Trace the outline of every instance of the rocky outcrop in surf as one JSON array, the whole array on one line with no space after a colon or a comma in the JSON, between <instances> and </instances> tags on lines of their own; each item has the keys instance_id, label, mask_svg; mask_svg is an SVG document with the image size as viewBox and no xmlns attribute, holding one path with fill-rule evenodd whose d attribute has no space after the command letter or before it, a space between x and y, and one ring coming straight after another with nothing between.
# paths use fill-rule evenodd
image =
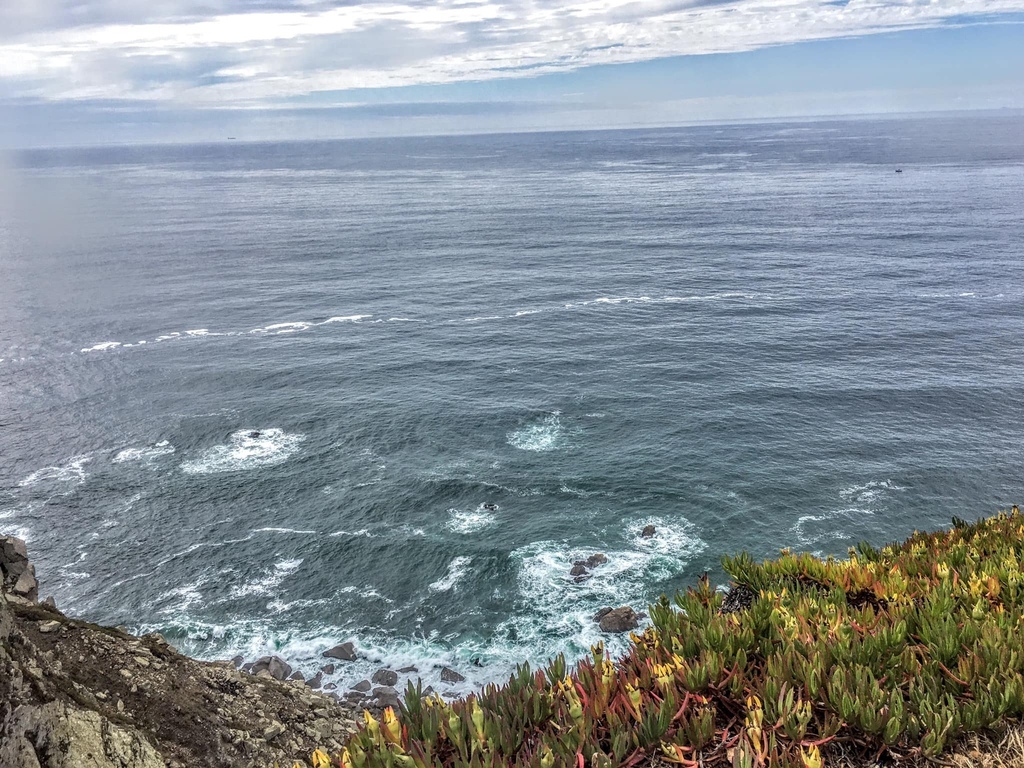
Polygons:
<instances>
[{"instance_id":1,"label":"rocky outcrop in surf","mask_svg":"<svg viewBox=\"0 0 1024 768\"><path fill-rule=\"evenodd\" d=\"M312 689L302 680L280 681L287 664L274 656L259 660L260 673L247 675L230 662L202 662L183 656L156 634L141 637L67 617L52 602L36 603L38 588L23 540L0 536L0 766L6 768L176 768L214 766L290 765L320 747L336 752L356 725L358 708Z\"/></svg>"}]
</instances>

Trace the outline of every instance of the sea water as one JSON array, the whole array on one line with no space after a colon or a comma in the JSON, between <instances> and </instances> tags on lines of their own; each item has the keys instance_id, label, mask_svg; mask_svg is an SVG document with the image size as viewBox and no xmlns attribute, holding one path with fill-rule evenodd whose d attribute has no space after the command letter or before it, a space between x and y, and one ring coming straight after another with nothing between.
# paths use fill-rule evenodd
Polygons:
<instances>
[{"instance_id":1,"label":"sea water","mask_svg":"<svg viewBox=\"0 0 1024 768\"><path fill-rule=\"evenodd\" d=\"M0 230L0 530L27 538L45 593L71 614L163 635L204 659L277 653L310 675L325 648L351 639L364 656L327 679L348 686L382 665L417 667L416 675L451 694L506 676L518 661L581 654L602 638L620 652L625 638L603 638L591 617L602 606L642 606L709 573L715 585L727 582L719 557L745 549L760 559L786 547L839 556L860 539L879 544L1024 500L1024 121L1019 116L967 116L720 126L657 130L296 143L104 148L23 153L4 172ZM609 559L579 584L569 575L573 562L599 552ZM443 664L468 677L460 686L439 683Z\"/></svg>"}]
</instances>

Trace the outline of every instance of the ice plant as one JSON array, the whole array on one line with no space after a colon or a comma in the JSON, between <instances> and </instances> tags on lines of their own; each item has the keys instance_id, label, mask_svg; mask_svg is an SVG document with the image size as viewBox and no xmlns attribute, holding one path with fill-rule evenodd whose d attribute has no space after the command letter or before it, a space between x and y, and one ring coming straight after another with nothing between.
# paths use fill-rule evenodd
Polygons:
<instances>
[{"instance_id":1,"label":"ice plant","mask_svg":"<svg viewBox=\"0 0 1024 768\"><path fill-rule=\"evenodd\" d=\"M448 702L410 685L399 714L386 710L380 723L371 716L332 764L346 768L631 768L655 759L683 766L823 768L834 740L866 757L929 757L939 754L960 734L1024 717L1024 518L1012 512L969 524L956 518L951 530L914 534L906 542L877 548L861 543L843 560L783 551L779 558L759 563L745 554L722 560L736 587L750 596L742 608L723 610L723 596L704 579L693 588L650 607L652 626L634 638L628 654L613 662L599 645L572 670L561 656L540 672L522 664L503 687L491 686L461 701ZM324 753L313 756L313 768L324 768Z\"/></svg>"}]
</instances>

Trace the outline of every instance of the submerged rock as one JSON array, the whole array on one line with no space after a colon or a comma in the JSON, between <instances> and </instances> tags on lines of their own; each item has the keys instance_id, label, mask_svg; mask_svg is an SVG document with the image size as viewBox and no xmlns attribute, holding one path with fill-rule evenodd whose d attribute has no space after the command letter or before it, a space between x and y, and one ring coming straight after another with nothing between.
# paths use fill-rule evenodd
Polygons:
<instances>
[{"instance_id":1,"label":"submerged rock","mask_svg":"<svg viewBox=\"0 0 1024 768\"><path fill-rule=\"evenodd\" d=\"M652 538L656 533L656 529L654 525L649 524L644 527L641 533L641 538Z\"/></svg>"}]
</instances>

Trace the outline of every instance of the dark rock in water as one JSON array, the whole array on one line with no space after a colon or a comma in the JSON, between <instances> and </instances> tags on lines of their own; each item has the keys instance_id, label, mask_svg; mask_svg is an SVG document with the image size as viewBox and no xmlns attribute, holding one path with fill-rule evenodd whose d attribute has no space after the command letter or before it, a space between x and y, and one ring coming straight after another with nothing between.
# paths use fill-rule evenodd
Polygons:
<instances>
[{"instance_id":1,"label":"dark rock in water","mask_svg":"<svg viewBox=\"0 0 1024 768\"><path fill-rule=\"evenodd\" d=\"M252 671L253 663L249 662L251 663L246 663L241 666L241 671L251 673Z\"/></svg>"},{"instance_id":2,"label":"dark rock in water","mask_svg":"<svg viewBox=\"0 0 1024 768\"><path fill-rule=\"evenodd\" d=\"M292 673L292 668L288 664L278 657L274 656L265 656L253 663L249 671L258 676L262 672L266 672L273 678L282 681L288 678Z\"/></svg>"},{"instance_id":3,"label":"dark rock in water","mask_svg":"<svg viewBox=\"0 0 1024 768\"><path fill-rule=\"evenodd\" d=\"M354 703L358 703L364 701L367 697L365 694L357 691L350 691L346 693L344 698L348 701Z\"/></svg>"},{"instance_id":4,"label":"dark rock in water","mask_svg":"<svg viewBox=\"0 0 1024 768\"><path fill-rule=\"evenodd\" d=\"M612 611L612 607L605 607L601 609L594 615L593 620L595 622L599 622L608 614Z\"/></svg>"},{"instance_id":5,"label":"dark rock in water","mask_svg":"<svg viewBox=\"0 0 1024 768\"><path fill-rule=\"evenodd\" d=\"M244 662L244 658L242 655L238 655L233 657L231 661L232 665L237 669L243 667Z\"/></svg>"},{"instance_id":6,"label":"dark rock in water","mask_svg":"<svg viewBox=\"0 0 1024 768\"><path fill-rule=\"evenodd\" d=\"M323 686L322 679L322 673L318 672L315 676L307 680L306 681L306 685L312 689L319 689Z\"/></svg>"},{"instance_id":7,"label":"dark rock in water","mask_svg":"<svg viewBox=\"0 0 1024 768\"><path fill-rule=\"evenodd\" d=\"M475 658L471 659L471 663L476 667L481 668L484 666L479 657L473 657Z\"/></svg>"},{"instance_id":8,"label":"dark rock in water","mask_svg":"<svg viewBox=\"0 0 1024 768\"><path fill-rule=\"evenodd\" d=\"M322 654L324 658L332 658L344 661L354 661L357 657L353 643L347 642L330 649L326 651Z\"/></svg>"},{"instance_id":9,"label":"dark rock in water","mask_svg":"<svg viewBox=\"0 0 1024 768\"><path fill-rule=\"evenodd\" d=\"M374 684L381 686L393 686L397 684L398 678L398 674L392 670L383 668L376 671L373 675L371 679Z\"/></svg>"},{"instance_id":10,"label":"dark rock in water","mask_svg":"<svg viewBox=\"0 0 1024 768\"><path fill-rule=\"evenodd\" d=\"M648 525L643 528L641 535L642 538L652 538L656 533L656 529L654 525Z\"/></svg>"},{"instance_id":11,"label":"dark rock in water","mask_svg":"<svg viewBox=\"0 0 1024 768\"><path fill-rule=\"evenodd\" d=\"M320 670L325 674L330 675L334 674L336 669L336 664L330 663L323 666Z\"/></svg>"},{"instance_id":12,"label":"dark rock in water","mask_svg":"<svg viewBox=\"0 0 1024 768\"><path fill-rule=\"evenodd\" d=\"M332 682L329 682L323 686L324 690L332 691L337 689L338 685Z\"/></svg>"},{"instance_id":13,"label":"dark rock in water","mask_svg":"<svg viewBox=\"0 0 1024 768\"><path fill-rule=\"evenodd\" d=\"M753 603L757 595L752 589L743 585L736 585L726 594L719 612L725 614L733 613L748 609Z\"/></svg>"},{"instance_id":14,"label":"dark rock in water","mask_svg":"<svg viewBox=\"0 0 1024 768\"><path fill-rule=\"evenodd\" d=\"M38 599L38 583L36 579L34 566L29 562L26 543L17 537L0 537L0 588L17 597L34 602Z\"/></svg>"},{"instance_id":15,"label":"dark rock in water","mask_svg":"<svg viewBox=\"0 0 1024 768\"><path fill-rule=\"evenodd\" d=\"M484 510L491 511L495 511L498 509L498 505L493 503L484 503L482 506Z\"/></svg>"},{"instance_id":16,"label":"dark rock in water","mask_svg":"<svg viewBox=\"0 0 1024 768\"><path fill-rule=\"evenodd\" d=\"M251 439L255 439L261 437L262 433L259 431L250 431L247 436Z\"/></svg>"},{"instance_id":17,"label":"dark rock in water","mask_svg":"<svg viewBox=\"0 0 1024 768\"><path fill-rule=\"evenodd\" d=\"M302 681L305 679L303 674L297 671L289 675L287 679L293 681Z\"/></svg>"},{"instance_id":18,"label":"dark rock in water","mask_svg":"<svg viewBox=\"0 0 1024 768\"><path fill-rule=\"evenodd\" d=\"M353 690L358 692L365 693L369 692L373 686L369 680L363 680L352 686Z\"/></svg>"},{"instance_id":19,"label":"dark rock in water","mask_svg":"<svg viewBox=\"0 0 1024 768\"><path fill-rule=\"evenodd\" d=\"M632 630L638 627L638 616L631 607L625 606L613 609L604 614L598 622L602 631L610 633L620 633Z\"/></svg>"},{"instance_id":20,"label":"dark rock in water","mask_svg":"<svg viewBox=\"0 0 1024 768\"><path fill-rule=\"evenodd\" d=\"M580 584L585 582L589 580L592 576L589 572L585 572L584 574L578 575L573 578L573 583Z\"/></svg>"},{"instance_id":21,"label":"dark rock in water","mask_svg":"<svg viewBox=\"0 0 1024 768\"><path fill-rule=\"evenodd\" d=\"M397 671L402 674L418 673L418 668L412 665L401 668Z\"/></svg>"},{"instance_id":22,"label":"dark rock in water","mask_svg":"<svg viewBox=\"0 0 1024 768\"><path fill-rule=\"evenodd\" d=\"M588 573L587 567L582 563L576 563L570 571L570 576L579 576L584 575Z\"/></svg>"},{"instance_id":23,"label":"dark rock in water","mask_svg":"<svg viewBox=\"0 0 1024 768\"><path fill-rule=\"evenodd\" d=\"M447 666L442 668L440 675L441 681L449 683L457 683L465 681L465 677Z\"/></svg>"},{"instance_id":24,"label":"dark rock in water","mask_svg":"<svg viewBox=\"0 0 1024 768\"><path fill-rule=\"evenodd\" d=\"M597 553L587 558L584 562L584 565L588 568L592 569L597 566L608 562L607 556L602 553Z\"/></svg>"},{"instance_id":25,"label":"dark rock in water","mask_svg":"<svg viewBox=\"0 0 1024 768\"><path fill-rule=\"evenodd\" d=\"M381 686L373 689L373 696L378 706L383 708L390 707L397 708L399 705L399 697L396 689L389 686Z\"/></svg>"}]
</instances>

